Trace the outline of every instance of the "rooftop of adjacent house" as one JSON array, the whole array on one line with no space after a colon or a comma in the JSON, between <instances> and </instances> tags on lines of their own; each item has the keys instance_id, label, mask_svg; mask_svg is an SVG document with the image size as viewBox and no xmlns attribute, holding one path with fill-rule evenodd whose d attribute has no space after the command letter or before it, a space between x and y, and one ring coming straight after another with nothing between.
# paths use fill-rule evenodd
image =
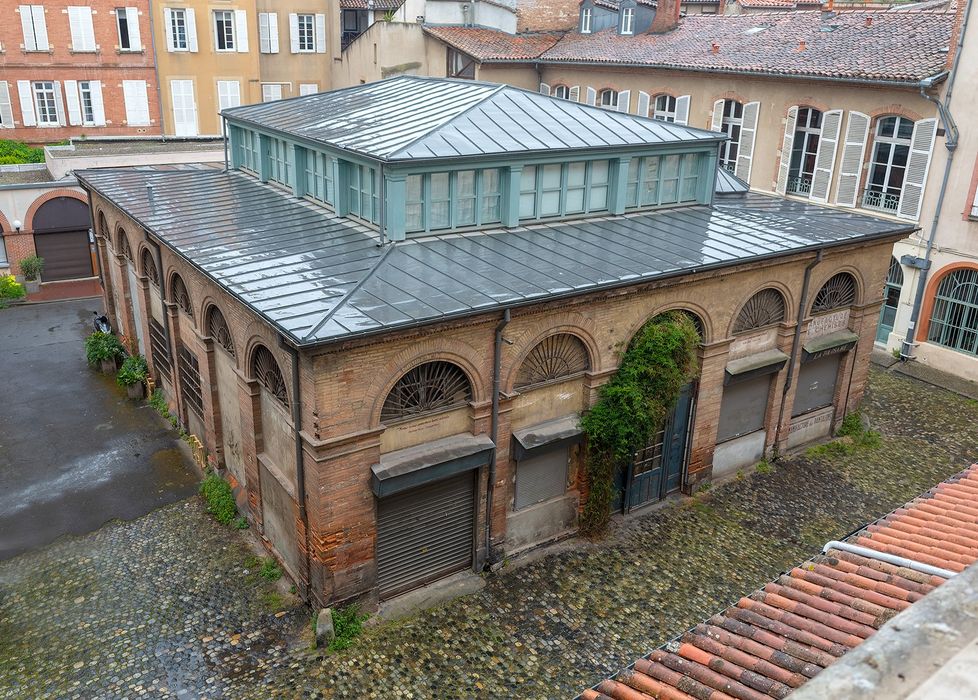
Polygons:
<instances>
[{"instance_id":1,"label":"rooftop of adjacent house","mask_svg":"<svg viewBox=\"0 0 978 700\"><path fill-rule=\"evenodd\" d=\"M54 179L44 163L31 163L29 164L22 164L0 165L0 186L9 185L20 185L36 183L45 183L50 182Z\"/></svg>"},{"instance_id":2,"label":"rooftop of adjacent house","mask_svg":"<svg viewBox=\"0 0 978 700\"><path fill-rule=\"evenodd\" d=\"M356 9L363 10L384 11L397 10L406 0L339 0L340 7L344 9Z\"/></svg>"},{"instance_id":3,"label":"rooftop of adjacent house","mask_svg":"<svg viewBox=\"0 0 978 700\"><path fill-rule=\"evenodd\" d=\"M741 198L719 200L714 206L696 206L411 239L379 247L377 232L236 171L154 171L142 169L98 169L77 172L79 180L119 207L162 242L247 305L299 345L313 345L647 281L671 277L815 249L911 233L913 225L748 192Z\"/></svg>"},{"instance_id":4,"label":"rooftop of adjacent house","mask_svg":"<svg viewBox=\"0 0 978 700\"><path fill-rule=\"evenodd\" d=\"M658 698L689 700L696 698L761 700L786 696L875 633L896 614L903 611L978 559L978 463L840 542L828 542L825 551L655 651L579 696L583 700L635 700Z\"/></svg>"},{"instance_id":5,"label":"rooftop of adjacent house","mask_svg":"<svg viewBox=\"0 0 978 700\"><path fill-rule=\"evenodd\" d=\"M570 32L553 41L553 35L532 35L542 48L534 57L525 55L530 44L525 35L509 35L493 30L452 26L425 26L426 33L483 62L514 62L505 57L509 46L521 48L514 54L523 60L545 63L598 64L654 67L680 70L800 76L822 79L854 80L887 83L912 84L945 71L955 14L946 11L894 13L856 10L829 15L815 10L727 15L693 15L681 18L677 29L661 34L620 35L612 28L589 34Z\"/></svg>"},{"instance_id":6,"label":"rooftop of adjacent house","mask_svg":"<svg viewBox=\"0 0 978 700\"><path fill-rule=\"evenodd\" d=\"M45 148L52 158L86 158L98 156L171 154L187 152L192 153L202 152L223 151L225 142L220 138L195 138L189 139L169 137L165 138L152 137L135 139L129 138L72 139L69 144L49 146Z\"/></svg>"},{"instance_id":7,"label":"rooftop of adjacent house","mask_svg":"<svg viewBox=\"0 0 978 700\"><path fill-rule=\"evenodd\" d=\"M478 157L569 150L619 149L679 142L704 143L726 138L715 133L553 98L507 85L464 80L403 76L373 83L281 101L237 107L223 111L231 120L318 142L376 160L401 162L440 158Z\"/></svg>"}]
</instances>

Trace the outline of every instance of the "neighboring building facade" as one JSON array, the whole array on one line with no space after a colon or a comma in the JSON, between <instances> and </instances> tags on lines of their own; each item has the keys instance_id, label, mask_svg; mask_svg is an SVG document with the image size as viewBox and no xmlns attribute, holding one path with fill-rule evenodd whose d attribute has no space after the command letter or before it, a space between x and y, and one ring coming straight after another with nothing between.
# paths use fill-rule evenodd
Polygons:
<instances>
[{"instance_id":1,"label":"neighboring building facade","mask_svg":"<svg viewBox=\"0 0 978 700\"><path fill-rule=\"evenodd\" d=\"M361 598L371 603L574 532L587 493L579 418L616 370L620 351L648 320L670 310L690 314L701 335L700 368L667 420L617 476L616 510L630 512L756 461L769 450L786 449L825 435L858 403L864 389L890 247L913 225L752 193L717 167L720 135L484 83L406 77L293 101L230 109L231 172L88 171L78 175L92 202L100 259L106 272L106 308L115 325L136 339L171 406L232 483L242 509L305 594L322 603Z\"/></svg>"},{"instance_id":2,"label":"neighboring building facade","mask_svg":"<svg viewBox=\"0 0 978 700\"><path fill-rule=\"evenodd\" d=\"M159 133L159 108L147 1L135 0L126 6L100 1L77 4L63 2L23 5L11 2L0 2L0 96L0 138L36 143L55 142L71 136L134 136Z\"/></svg>"},{"instance_id":3,"label":"neighboring building facade","mask_svg":"<svg viewBox=\"0 0 978 700\"><path fill-rule=\"evenodd\" d=\"M332 86L331 74L334 60L340 56L340 10L335 2L323 3L312 0L289 0L285 2L257 0L260 62L261 93L259 101L269 101L329 90Z\"/></svg>"}]
</instances>

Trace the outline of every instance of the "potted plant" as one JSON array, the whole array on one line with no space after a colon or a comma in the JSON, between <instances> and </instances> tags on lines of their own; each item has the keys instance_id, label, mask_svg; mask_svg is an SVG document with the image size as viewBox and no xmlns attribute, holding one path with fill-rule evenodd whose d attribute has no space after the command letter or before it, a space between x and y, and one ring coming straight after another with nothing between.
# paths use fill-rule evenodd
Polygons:
<instances>
[{"instance_id":1,"label":"potted plant","mask_svg":"<svg viewBox=\"0 0 978 700\"><path fill-rule=\"evenodd\" d=\"M44 259L35 254L24 258L20 263L20 268L25 280L25 284L28 294L37 293L40 288L40 276L43 270L44 264Z\"/></svg>"},{"instance_id":2,"label":"potted plant","mask_svg":"<svg viewBox=\"0 0 978 700\"><path fill-rule=\"evenodd\" d=\"M124 355L123 347L117 338L112 334L95 331L85 341L86 358L90 364L99 365L103 373L110 374L115 371L117 364L117 359Z\"/></svg>"},{"instance_id":3,"label":"potted plant","mask_svg":"<svg viewBox=\"0 0 978 700\"><path fill-rule=\"evenodd\" d=\"M117 383L121 386L126 387L130 399L142 399L144 396L145 382L148 376L148 367L144 357L138 354L128 356L123 363L117 375Z\"/></svg>"}]
</instances>

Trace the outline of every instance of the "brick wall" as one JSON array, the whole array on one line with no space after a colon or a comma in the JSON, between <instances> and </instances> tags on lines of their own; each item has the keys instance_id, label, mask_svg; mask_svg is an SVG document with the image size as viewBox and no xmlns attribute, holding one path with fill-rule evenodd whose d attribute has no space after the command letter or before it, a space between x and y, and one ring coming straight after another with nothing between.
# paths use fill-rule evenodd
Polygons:
<instances>
[{"instance_id":1,"label":"brick wall","mask_svg":"<svg viewBox=\"0 0 978 700\"><path fill-rule=\"evenodd\" d=\"M580 0L519 0L517 9L518 25L518 31L569 30L578 24Z\"/></svg>"}]
</instances>

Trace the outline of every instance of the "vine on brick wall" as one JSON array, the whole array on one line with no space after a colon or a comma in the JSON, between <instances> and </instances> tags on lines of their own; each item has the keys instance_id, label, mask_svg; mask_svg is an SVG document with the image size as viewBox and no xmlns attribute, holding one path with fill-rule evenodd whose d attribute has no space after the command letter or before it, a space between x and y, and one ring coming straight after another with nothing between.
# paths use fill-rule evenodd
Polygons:
<instances>
[{"instance_id":1,"label":"vine on brick wall","mask_svg":"<svg viewBox=\"0 0 978 700\"><path fill-rule=\"evenodd\" d=\"M597 536L603 533L609 521L611 505L615 494L614 477L617 469L627 467L635 452L646 444L653 432L657 430L677 400L682 388L697 372L697 349L700 338L692 319L683 312L675 311L662 314L650 320L635 336L622 357L620 365L614 377L601 389L597 403L582 417L581 426L587 440L586 464L585 468L589 486L588 496L581 517L581 530L584 535Z\"/></svg>"}]
</instances>

